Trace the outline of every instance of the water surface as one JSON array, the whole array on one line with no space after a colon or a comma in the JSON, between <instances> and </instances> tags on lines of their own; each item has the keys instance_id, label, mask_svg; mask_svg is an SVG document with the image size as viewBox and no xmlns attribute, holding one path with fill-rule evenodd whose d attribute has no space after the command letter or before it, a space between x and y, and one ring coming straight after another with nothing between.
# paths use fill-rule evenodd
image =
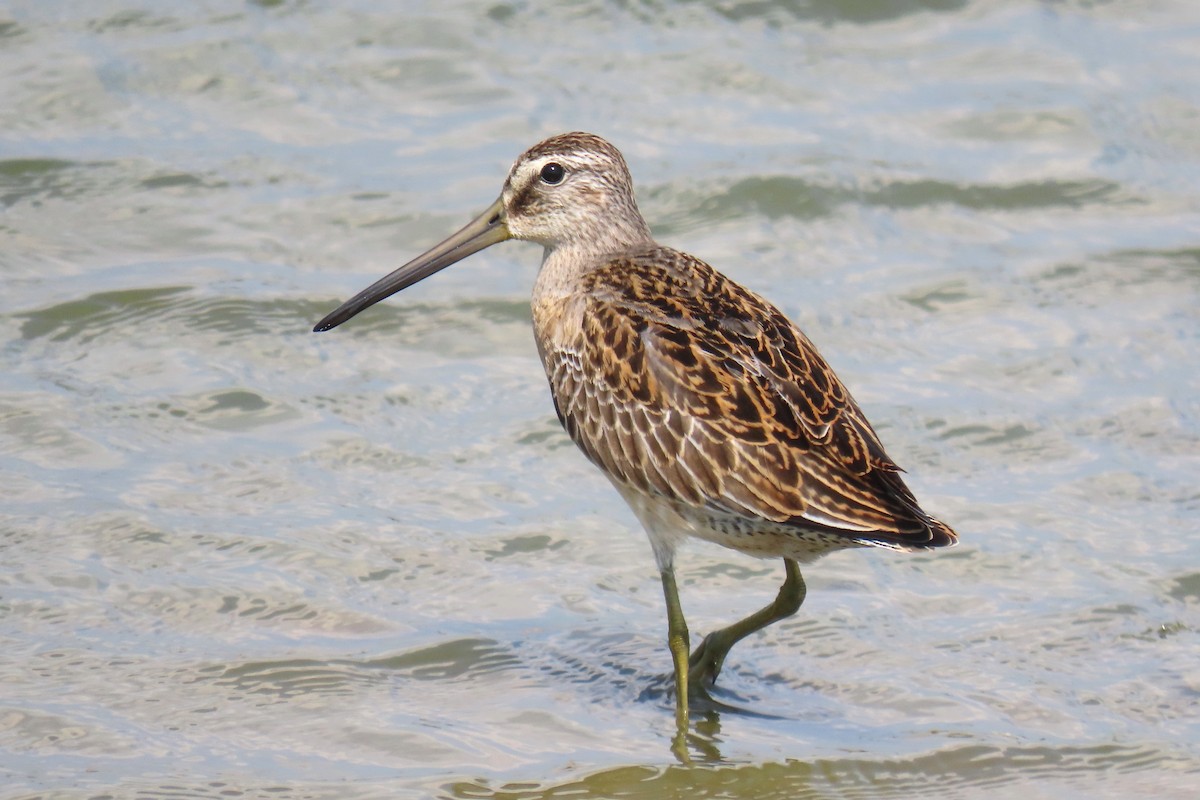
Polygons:
<instances>
[{"instance_id":1,"label":"water surface","mask_svg":"<svg viewBox=\"0 0 1200 800\"><path fill-rule=\"evenodd\" d=\"M0 11L0 768L0 797L544 798L1192 797L1200 777L1200 402L1200 11L1190 2L823 2L492 3L157 2L15 3ZM320 337L310 326L343 299L456 228L494 199L511 159L543 136L576 128L604 134L625 151L654 232L770 297L807 330L864 406L924 504L962 533L959 548L927 555L841 552L806 570L810 596L800 614L737 647L721 679L728 700L754 712L697 719L686 766L672 756L664 611L650 550L633 517L557 426L529 330L528 296L540 254L531 244L497 246ZM694 632L722 625L772 598L781 568L697 543L680 557L682 599Z\"/></svg>"}]
</instances>

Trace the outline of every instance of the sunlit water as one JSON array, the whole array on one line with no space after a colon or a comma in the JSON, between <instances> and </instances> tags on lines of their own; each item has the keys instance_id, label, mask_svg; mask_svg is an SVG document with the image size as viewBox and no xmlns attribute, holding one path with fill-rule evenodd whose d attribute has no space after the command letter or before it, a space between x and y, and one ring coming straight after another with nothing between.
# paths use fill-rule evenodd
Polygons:
<instances>
[{"instance_id":1,"label":"sunlit water","mask_svg":"<svg viewBox=\"0 0 1200 800\"><path fill-rule=\"evenodd\" d=\"M1187 1L1108 2L804 2L549 3L17 2L0 13L0 797L505 797L1193 797L1200 782L1200 358L1200 6ZM807 570L810 595L800 614L735 648L721 681L727 701L752 712L697 719L686 766L672 756L664 611L650 550L629 511L557 427L529 332L527 299L540 252L518 243L482 253L327 335L309 328L340 301L452 230L495 198L510 160L542 136L568 129L596 130L624 149L655 233L767 295L804 326L864 405L925 505L962 533L958 549L917 556L858 551L832 555ZM682 601L700 633L766 603L783 577L779 565L696 544L681 557Z\"/></svg>"}]
</instances>

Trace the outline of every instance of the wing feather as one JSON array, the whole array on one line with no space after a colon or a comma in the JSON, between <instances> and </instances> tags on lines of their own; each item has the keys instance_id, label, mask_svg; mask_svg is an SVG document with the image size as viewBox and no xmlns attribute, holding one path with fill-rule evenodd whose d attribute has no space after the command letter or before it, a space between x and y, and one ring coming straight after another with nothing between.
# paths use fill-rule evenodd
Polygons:
<instances>
[{"instance_id":1,"label":"wing feather","mask_svg":"<svg viewBox=\"0 0 1200 800\"><path fill-rule=\"evenodd\" d=\"M944 544L955 534L922 512L862 411L807 337L776 308L693 257L664 247L615 257L587 275L576 301L582 304L581 330L540 344L562 425L590 459L619 481L644 492L715 511L900 546Z\"/></svg>"}]
</instances>

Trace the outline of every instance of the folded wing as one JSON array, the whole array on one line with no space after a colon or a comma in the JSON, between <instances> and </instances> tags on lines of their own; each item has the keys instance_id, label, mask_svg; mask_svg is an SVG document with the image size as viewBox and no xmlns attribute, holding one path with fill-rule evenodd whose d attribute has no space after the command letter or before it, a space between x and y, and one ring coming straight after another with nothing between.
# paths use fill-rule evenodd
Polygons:
<instances>
[{"instance_id":1,"label":"folded wing","mask_svg":"<svg viewBox=\"0 0 1200 800\"><path fill-rule=\"evenodd\" d=\"M578 341L542 352L556 405L564 427L589 458L616 479L646 493L727 514L844 535L853 540L904 548L949 545L957 538L950 529L922 511L857 404L806 336L773 306L696 259L673 250L662 248L618 256L590 274L580 295L583 325Z\"/></svg>"}]
</instances>

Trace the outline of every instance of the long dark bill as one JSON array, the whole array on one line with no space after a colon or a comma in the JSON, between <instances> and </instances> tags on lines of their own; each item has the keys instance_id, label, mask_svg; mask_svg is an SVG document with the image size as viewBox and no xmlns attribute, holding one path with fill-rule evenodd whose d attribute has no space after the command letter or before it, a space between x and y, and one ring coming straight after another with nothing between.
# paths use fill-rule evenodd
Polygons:
<instances>
[{"instance_id":1,"label":"long dark bill","mask_svg":"<svg viewBox=\"0 0 1200 800\"><path fill-rule=\"evenodd\" d=\"M485 211L460 230L429 250L363 290L322 319L314 328L314 332L327 331L343 323L374 304L487 247L512 238L502 218L502 203L499 199Z\"/></svg>"}]
</instances>

